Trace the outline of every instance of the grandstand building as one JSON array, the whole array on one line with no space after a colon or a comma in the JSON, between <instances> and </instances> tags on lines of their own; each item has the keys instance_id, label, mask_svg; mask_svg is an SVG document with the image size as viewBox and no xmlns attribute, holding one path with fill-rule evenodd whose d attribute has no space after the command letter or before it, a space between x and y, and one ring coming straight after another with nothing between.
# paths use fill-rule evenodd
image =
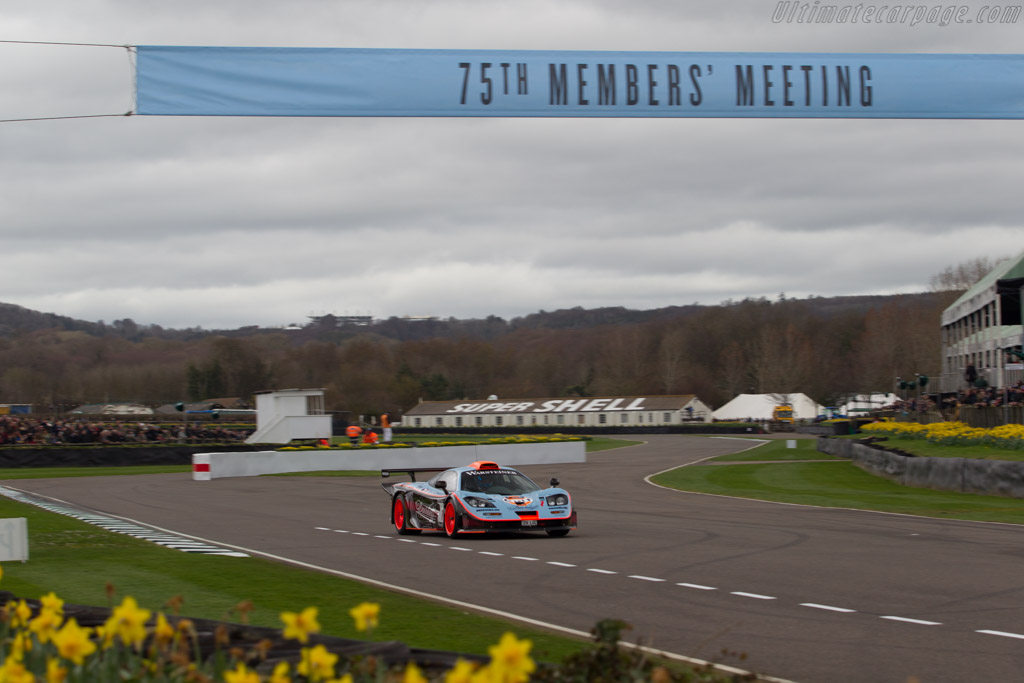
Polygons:
<instances>
[{"instance_id":1,"label":"grandstand building","mask_svg":"<svg viewBox=\"0 0 1024 683\"><path fill-rule=\"evenodd\" d=\"M1024 378L1024 355L1022 351L1022 291L1024 287L1024 252L1017 257L1001 263L943 311L941 325L943 357L940 391L950 392L967 387L969 377L981 378L988 386L999 387L1012 385Z\"/></svg>"},{"instance_id":2,"label":"grandstand building","mask_svg":"<svg viewBox=\"0 0 1024 683\"><path fill-rule=\"evenodd\" d=\"M672 396L634 396L508 399L445 401L424 401L404 413L402 427L417 428L558 427L599 427L603 428L676 425L693 422L703 422L711 419L711 409L694 395L676 395Z\"/></svg>"}]
</instances>

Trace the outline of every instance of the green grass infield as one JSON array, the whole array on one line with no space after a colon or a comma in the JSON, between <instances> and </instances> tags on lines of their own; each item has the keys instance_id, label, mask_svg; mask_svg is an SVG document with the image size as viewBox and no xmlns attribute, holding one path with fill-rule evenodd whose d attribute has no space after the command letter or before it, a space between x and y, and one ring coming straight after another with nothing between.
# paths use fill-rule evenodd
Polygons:
<instances>
[{"instance_id":1,"label":"green grass infield","mask_svg":"<svg viewBox=\"0 0 1024 683\"><path fill-rule=\"evenodd\" d=\"M659 485L686 491L825 507L862 509L940 518L1024 524L1024 507L1019 499L939 491L906 487L868 473L846 460L833 458L815 450L815 440L797 440L797 449L786 449L784 441L773 441L742 453L718 457L698 464L683 467L651 477ZM792 462L792 460L823 460L827 462Z\"/></svg>"}]
</instances>

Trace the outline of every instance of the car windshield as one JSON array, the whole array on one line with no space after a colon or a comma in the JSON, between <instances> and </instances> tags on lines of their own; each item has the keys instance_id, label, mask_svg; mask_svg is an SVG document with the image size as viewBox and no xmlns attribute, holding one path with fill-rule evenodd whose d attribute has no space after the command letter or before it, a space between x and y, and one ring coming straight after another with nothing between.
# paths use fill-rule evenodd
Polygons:
<instances>
[{"instance_id":1,"label":"car windshield","mask_svg":"<svg viewBox=\"0 0 1024 683\"><path fill-rule=\"evenodd\" d=\"M490 470L463 472L461 476L461 491L501 495L517 495L535 491L540 488L525 475L513 470L501 469L503 470Z\"/></svg>"}]
</instances>

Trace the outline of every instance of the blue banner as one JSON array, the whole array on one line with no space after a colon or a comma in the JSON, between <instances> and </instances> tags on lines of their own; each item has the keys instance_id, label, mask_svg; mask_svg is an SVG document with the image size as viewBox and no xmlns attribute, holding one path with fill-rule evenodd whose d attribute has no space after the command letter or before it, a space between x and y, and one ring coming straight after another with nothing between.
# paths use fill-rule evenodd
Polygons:
<instances>
[{"instance_id":1,"label":"blue banner","mask_svg":"<svg viewBox=\"0 0 1024 683\"><path fill-rule=\"evenodd\" d=\"M776 53L428 50L315 48L137 46L136 109L139 115L212 116L609 117L862 118L923 118L1018 119L1024 117L1024 55L961 54Z\"/></svg>"}]
</instances>

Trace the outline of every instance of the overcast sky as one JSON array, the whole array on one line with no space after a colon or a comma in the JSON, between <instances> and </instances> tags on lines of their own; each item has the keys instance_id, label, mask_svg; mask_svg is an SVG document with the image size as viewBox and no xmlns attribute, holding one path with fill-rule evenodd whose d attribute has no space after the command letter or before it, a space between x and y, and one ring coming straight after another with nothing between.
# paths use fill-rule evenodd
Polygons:
<instances>
[{"instance_id":1,"label":"overcast sky","mask_svg":"<svg viewBox=\"0 0 1024 683\"><path fill-rule=\"evenodd\" d=\"M942 268L978 257L1017 256L1024 248L1021 201L1024 166L1024 121L645 119L132 117L0 123L0 301L83 319L208 328L302 324L310 314L431 315L450 317L516 316L574 306L646 308L741 299L921 292ZM170 45L567 50L1019 53L1024 17L1012 24L812 24L775 22L776 0L174 0L5 0L0 6L0 40ZM0 44L0 119L124 113L133 109L132 65L126 49ZM967 17L986 6L971 2Z\"/></svg>"}]
</instances>

